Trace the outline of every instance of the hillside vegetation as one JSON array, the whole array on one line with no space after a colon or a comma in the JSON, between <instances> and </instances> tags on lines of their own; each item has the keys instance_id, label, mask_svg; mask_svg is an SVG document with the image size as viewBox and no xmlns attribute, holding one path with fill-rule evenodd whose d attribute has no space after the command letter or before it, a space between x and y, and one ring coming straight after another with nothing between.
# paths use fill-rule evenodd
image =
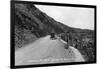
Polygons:
<instances>
[{"instance_id":1,"label":"hillside vegetation","mask_svg":"<svg viewBox=\"0 0 100 69\"><path fill-rule=\"evenodd\" d=\"M52 17L48 16L48 15L37 8L32 4L15 4L15 49L18 49L36 40L41 37L43 37L47 35L51 35L49 34L53 31L64 40L71 46L73 46L79 50L87 61L94 61L95 59L95 52L94 37L94 31L92 30L83 29L75 28L70 27L59 22L53 19ZM69 39L65 39L66 36ZM66 33L68 34L65 34Z\"/></svg>"}]
</instances>

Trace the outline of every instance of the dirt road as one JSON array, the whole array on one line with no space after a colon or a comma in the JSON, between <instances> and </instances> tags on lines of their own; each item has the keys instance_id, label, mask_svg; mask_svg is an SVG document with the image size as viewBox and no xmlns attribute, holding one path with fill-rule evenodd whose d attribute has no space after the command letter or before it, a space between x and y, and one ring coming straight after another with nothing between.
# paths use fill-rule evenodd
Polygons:
<instances>
[{"instance_id":1,"label":"dirt road","mask_svg":"<svg viewBox=\"0 0 100 69\"><path fill-rule=\"evenodd\" d=\"M25 48L20 49L15 52L15 65L29 65L40 64L55 63L61 63L61 62L65 63L72 62L76 62L85 61L84 59L78 50L73 47L70 46L68 49L65 49L64 47L67 43L64 42L64 41L56 39L57 40L51 40L49 34L48 36L41 38L40 39L36 41L31 44L28 44L30 45L23 47Z\"/></svg>"}]
</instances>

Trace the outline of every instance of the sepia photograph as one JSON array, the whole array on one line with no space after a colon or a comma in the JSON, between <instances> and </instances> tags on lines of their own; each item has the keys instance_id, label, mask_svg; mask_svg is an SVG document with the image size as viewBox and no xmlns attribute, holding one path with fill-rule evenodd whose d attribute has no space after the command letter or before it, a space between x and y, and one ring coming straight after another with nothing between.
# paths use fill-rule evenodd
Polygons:
<instances>
[{"instance_id":1,"label":"sepia photograph","mask_svg":"<svg viewBox=\"0 0 100 69\"><path fill-rule=\"evenodd\" d=\"M95 18L96 14L96 6L88 5L83 5L77 6L79 5L54 3L33 2L13 1L11 5L12 5L11 12L11 35L12 42L11 47L11 55L13 59L11 59L12 64L16 67L17 66L25 66L32 65L33 67L36 65L42 65L49 64L47 65L54 64L71 64L80 63L78 64L87 63L96 63L96 23Z\"/></svg>"}]
</instances>

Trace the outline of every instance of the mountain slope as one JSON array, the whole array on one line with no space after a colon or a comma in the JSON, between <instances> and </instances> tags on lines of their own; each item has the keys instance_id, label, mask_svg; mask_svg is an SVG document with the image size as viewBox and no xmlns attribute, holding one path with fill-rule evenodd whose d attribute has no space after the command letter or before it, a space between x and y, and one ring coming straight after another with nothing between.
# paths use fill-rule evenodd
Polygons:
<instances>
[{"instance_id":1,"label":"mountain slope","mask_svg":"<svg viewBox=\"0 0 100 69\"><path fill-rule=\"evenodd\" d=\"M46 14L41 11L32 4L15 4L15 49L17 50L18 48L26 46L26 44L28 44L36 40L41 37L43 37L50 34L53 30L59 37L59 34L61 34L61 38L66 41L64 37L67 36L68 36L69 40L68 41L69 41L69 45L73 46L80 50L80 52L84 55L87 60L92 61L94 60L95 53L94 52L94 31L90 30L81 29L75 28L70 27L59 22L55 20ZM70 35L69 36L66 34L63 33L66 32ZM89 43L87 43L88 41L86 40L89 40ZM83 43L85 44L82 44Z\"/></svg>"}]
</instances>

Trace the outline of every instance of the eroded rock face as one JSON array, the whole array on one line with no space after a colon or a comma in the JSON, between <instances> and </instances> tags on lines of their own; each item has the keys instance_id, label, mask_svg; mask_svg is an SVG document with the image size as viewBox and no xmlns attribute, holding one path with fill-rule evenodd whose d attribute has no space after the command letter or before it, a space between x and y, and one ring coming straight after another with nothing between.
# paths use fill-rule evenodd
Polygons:
<instances>
[{"instance_id":1,"label":"eroded rock face","mask_svg":"<svg viewBox=\"0 0 100 69\"><path fill-rule=\"evenodd\" d=\"M85 54L85 58L89 61L93 61L94 59L95 54L94 51L94 31L90 30L79 29L77 28L72 28L61 23L48 16L47 14L43 13L43 11L42 11L37 8L32 4L15 4L15 48L17 49L22 47L26 45L24 44L28 44L32 42L41 37L43 37L50 34L53 30L58 36L60 33L62 37L61 38L66 41L64 37L67 36L68 38L68 34L62 34L64 32L69 32L70 37L69 41L70 40L69 44L72 45L74 44L72 43L77 44L78 44L77 47L75 46L84 56ZM90 45L88 42L87 44L84 42L86 41L82 42L81 40L85 39L83 40L88 39L86 38L90 39L91 43L90 41ZM84 45L85 43L87 45L84 46ZM81 44L83 43L84 43L84 44Z\"/></svg>"}]
</instances>

